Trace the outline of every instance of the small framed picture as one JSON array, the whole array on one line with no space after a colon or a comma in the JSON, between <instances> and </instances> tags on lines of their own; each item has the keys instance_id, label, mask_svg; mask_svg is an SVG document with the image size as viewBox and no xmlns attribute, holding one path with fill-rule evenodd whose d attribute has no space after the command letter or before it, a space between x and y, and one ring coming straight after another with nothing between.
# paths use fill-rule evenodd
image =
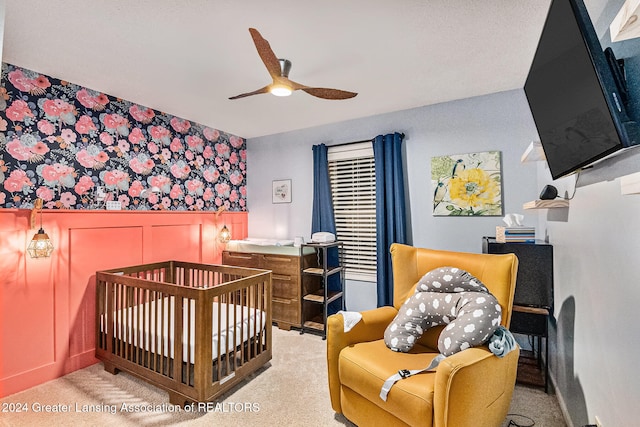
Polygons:
<instances>
[{"instance_id":1,"label":"small framed picture","mask_svg":"<svg viewBox=\"0 0 640 427\"><path fill-rule=\"evenodd\" d=\"M272 183L272 203L291 203L291 179L285 180L274 180Z\"/></svg>"}]
</instances>

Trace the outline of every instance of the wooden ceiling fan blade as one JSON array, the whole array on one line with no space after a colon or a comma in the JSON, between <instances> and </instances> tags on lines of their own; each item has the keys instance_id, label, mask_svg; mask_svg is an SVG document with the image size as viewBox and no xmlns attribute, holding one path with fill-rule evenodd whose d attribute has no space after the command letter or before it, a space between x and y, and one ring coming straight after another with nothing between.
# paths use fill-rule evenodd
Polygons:
<instances>
[{"instance_id":1,"label":"wooden ceiling fan blade","mask_svg":"<svg viewBox=\"0 0 640 427\"><path fill-rule=\"evenodd\" d=\"M234 96L228 99L233 100L250 96L259 94L268 93L270 88L270 86L269 85L254 91Z\"/></svg>"},{"instance_id":2,"label":"wooden ceiling fan blade","mask_svg":"<svg viewBox=\"0 0 640 427\"><path fill-rule=\"evenodd\" d=\"M298 87L295 89L300 89L311 95L324 99L335 100L340 100L347 99L355 97L357 93L335 89L326 88L302 87Z\"/></svg>"},{"instance_id":3,"label":"wooden ceiling fan blade","mask_svg":"<svg viewBox=\"0 0 640 427\"><path fill-rule=\"evenodd\" d=\"M249 31L252 37L258 53L272 78L281 76L281 70L282 72L280 63L270 46L269 42L261 36L261 34L254 28L249 28Z\"/></svg>"}]
</instances>

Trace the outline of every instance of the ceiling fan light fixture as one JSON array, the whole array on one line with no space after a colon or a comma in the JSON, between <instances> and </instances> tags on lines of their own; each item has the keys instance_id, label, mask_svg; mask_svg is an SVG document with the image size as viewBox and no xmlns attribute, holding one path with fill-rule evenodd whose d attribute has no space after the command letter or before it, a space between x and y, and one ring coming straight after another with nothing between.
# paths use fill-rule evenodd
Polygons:
<instances>
[{"instance_id":1,"label":"ceiling fan light fixture","mask_svg":"<svg viewBox=\"0 0 640 427\"><path fill-rule=\"evenodd\" d=\"M290 96L292 94L292 90L293 89L288 86L281 84L273 84L270 89L270 93L276 96L282 97L286 96Z\"/></svg>"}]
</instances>

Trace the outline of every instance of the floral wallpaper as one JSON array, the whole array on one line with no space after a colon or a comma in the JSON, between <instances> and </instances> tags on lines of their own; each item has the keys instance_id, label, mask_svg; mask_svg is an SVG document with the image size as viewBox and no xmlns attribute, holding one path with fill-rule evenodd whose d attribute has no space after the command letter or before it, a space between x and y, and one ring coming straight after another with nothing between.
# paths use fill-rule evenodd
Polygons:
<instances>
[{"instance_id":1,"label":"floral wallpaper","mask_svg":"<svg viewBox=\"0 0 640 427\"><path fill-rule=\"evenodd\" d=\"M61 80L8 64L2 64L0 96L0 208L32 208L35 200L41 197L46 208L73 209L104 209L106 200L120 201L124 210L216 210L222 206L231 211L246 211L246 145L242 138Z\"/></svg>"}]
</instances>

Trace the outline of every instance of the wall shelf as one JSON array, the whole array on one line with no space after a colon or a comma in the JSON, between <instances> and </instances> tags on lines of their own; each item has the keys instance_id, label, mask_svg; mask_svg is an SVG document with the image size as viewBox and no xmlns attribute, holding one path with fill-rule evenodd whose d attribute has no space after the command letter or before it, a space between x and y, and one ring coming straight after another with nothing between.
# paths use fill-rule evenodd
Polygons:
<instances>
[{"instance_id":1,"label":"wall shelf","mask_svg":"<svg viewBox=\"0 0 640 427\"><path fill-rule=\"evenodd\" d=\"M542 200L538 199L538 200L531 201L523 204L523 209L527 210L528 209L541 209L562 208L569 208L569 200L563 199L546 200Z\"/></svg>"},{"instance_id":2,"label":"wall shelf","mask_svg":"<svg viewBox=\"0 0 640 427\"><path fill-rule=\"evenodd\" d=\"M521 162L523 163L527 162L542 161L546 160L545 154L542 146L540 141L532 141L524 152L521 157Z\"/></svg>"}]
</instances>

